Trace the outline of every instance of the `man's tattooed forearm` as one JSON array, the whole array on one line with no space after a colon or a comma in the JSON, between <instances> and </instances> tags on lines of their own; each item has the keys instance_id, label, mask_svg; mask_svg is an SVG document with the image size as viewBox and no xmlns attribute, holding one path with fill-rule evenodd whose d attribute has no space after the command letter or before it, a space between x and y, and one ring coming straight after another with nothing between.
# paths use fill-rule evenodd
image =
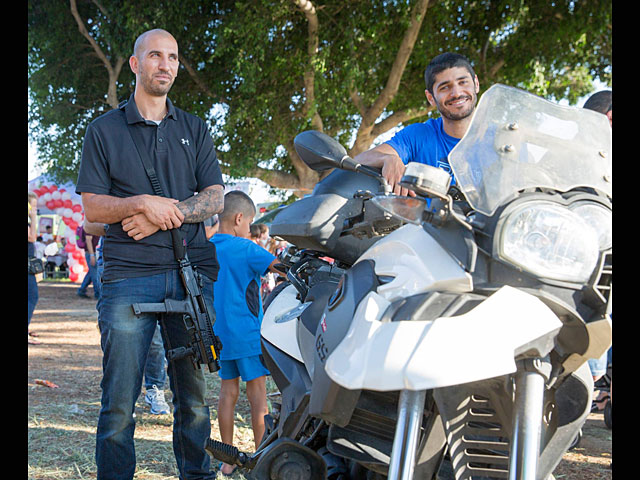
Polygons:
<instances>
[{"instance_id":1,"label":"man's tattooed forearm","mask_svg":"<svg viewBox=\"0 0 640 480\"><path fill-rule=\"evenodd\" d=\"M177 204L177 206L184 215L184 223L197 223L201 222L215 214L222 212L224 204L224 197L222 189L207 189L188 199Z\"/></svg>"}]
</instances>

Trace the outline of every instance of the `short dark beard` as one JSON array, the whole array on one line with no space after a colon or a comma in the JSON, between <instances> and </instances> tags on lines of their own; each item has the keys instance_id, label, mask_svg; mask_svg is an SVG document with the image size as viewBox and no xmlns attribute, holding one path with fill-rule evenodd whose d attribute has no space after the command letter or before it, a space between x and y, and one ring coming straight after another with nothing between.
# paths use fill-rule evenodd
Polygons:
<instances>
[{"instance_id":1,"label":"short dark beard","mask_svg":"<svg viewBox=\"0 0 640 480\"><path fill-rule=\"evenodd\" d=\"M169 84L165 86L154 86L152 82L154 76L152 76L148 84L145 78L145 71L141 69L140 74L141 72L142 85L146 93L150 95L158 96L162 96L167 95L173 85L173 81Z\"/></svg>"},{"instance_id":2,"label":"short dark beard","mask_svg":"<svg viewBox=\"0 0 640 480\"><path fill-rule=\"evenodd\" d=\"M438 110L443 117L449 119L447 120L456 121L462 120L473 114L477 101L477 95L474 94L471 99L472 100L470 110L457 114L453 114L448 111L436 100L436 105Z\"/></svg>"}]
</instances>

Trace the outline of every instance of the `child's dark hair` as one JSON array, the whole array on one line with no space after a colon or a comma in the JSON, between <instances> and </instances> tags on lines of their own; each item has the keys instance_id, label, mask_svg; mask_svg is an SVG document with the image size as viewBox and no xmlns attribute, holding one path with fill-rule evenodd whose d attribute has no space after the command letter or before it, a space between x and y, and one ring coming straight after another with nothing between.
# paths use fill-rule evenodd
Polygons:
<instances>
[{"instance_id":1,"label":"child's dark hair","mask_svg":"<svg viewBox=\"0 0 640 480\"><path fill-rule=\"evenodd\" d=\"M244 192L237 190L233 190L224 195L224 210L218 215L221 221L227 219L238 213L243 213L243 215L254 217L256 210L255 205L251 198Z\"/></svg>"},{"instance_id":2,"label":"child's dark hair","mask_svg":"<svg viewBox=\"0 0 640 480\"><path fill-rule=\"evenodd\" d=\"M612 90L604 90L595 93L589 97L589 98L582 107L588 109L604 114L606 114L612 110Z\"/></svg>"},{"instance_id":3,"label":"child's dark hair","mask_svg":"<svg viewBox=\"0 0 640 480\"><path fill-rule=\"evenodd\" d=\"M260 224L255 224L255 223L250 225L250 234L252 238L256 238L257 239L260 235L261 233Z\"/></svg>"},{"instance_id":4,"label":"child's dark hair","mask_svg":"<svg viewBox=\"0 0 640 480\"><path fill-rule=\"evenodd\" d=\"M468 59L462 55L450 52L445 52L433 58L427 66L424 75L426 87L430 94L433 94L433 85L435 81L435 76L439 73L450 68L459 67L466 68L473 79L476 75Z\"/></svg>"}]
</instances>

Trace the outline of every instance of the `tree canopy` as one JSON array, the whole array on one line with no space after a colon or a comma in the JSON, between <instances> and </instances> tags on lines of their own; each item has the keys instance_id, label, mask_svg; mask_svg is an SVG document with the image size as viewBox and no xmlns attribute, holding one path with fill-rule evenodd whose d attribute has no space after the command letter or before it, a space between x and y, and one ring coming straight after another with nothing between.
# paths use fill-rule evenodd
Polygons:
<instances>
[{"instance_id":1,"label":"tree canopy","mask_svg":"<svg viewBox=\"0 0 640 480\"><path fill-rule=\"evenodd\" d=\"M431 57L446 51L460 52L471 60L483 91L496 82L516 86L553 100L567 99L571 103L592 90L594 79L610 84L612 72L612 10L611 1L457 0L207 0L121 2L117 0L28 0L28 67L30 136L37 143L41 165L60 180L76 180L84 133L89 122L129 97L134 88L134 77L127 64L137 35L151 28L165 28L178 40L181 70L169 95L175 105L208 121L224 172L232 177L258 177L273 187L294 190L298 195L308 193L320 178L300 161L292 145L295 135L307 129L321 130L342 142L352 156L371 147L376 138L394 128L437 115L425 98L423 72Z\"/></svg>"}]
</instances>

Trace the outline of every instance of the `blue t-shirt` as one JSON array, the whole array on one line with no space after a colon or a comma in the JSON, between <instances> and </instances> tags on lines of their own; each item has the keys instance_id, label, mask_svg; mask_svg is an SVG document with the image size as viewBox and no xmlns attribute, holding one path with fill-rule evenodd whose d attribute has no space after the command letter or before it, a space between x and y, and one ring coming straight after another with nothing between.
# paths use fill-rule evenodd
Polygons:
<instances>
[{"instance_id":1,"label":"blue t-shirt","mask_svg":"<svg viewBox=\"0 0 640 480\"><path fill-rule=\"evenodd\" d=\"M460 139L448 135L444 130L442 116L435 119L430 119L423 123L416 123L408 126L398 132L386 143L395 149L405 165L410 162L417 162L441 168L452 174L451 168L448 161L448 154L453 149ZM454 178L451 183L455 183Z\"/></svg>"},{"instance_id":2,"label":"blue t-shirt","mask_svg":"<svg viewBox=\"0 0 640 480\"><path fill-rule=\"evenodd\" d=\"M218 262L220 266L217 280L214 284L214 307L216 315L214 331L221 341L223 346L220 357L223 360L232 360L261 354L260 329L263 315L260 291L260 277L265 274L269 266L276 257L265 249L248 239L226 234L217 233L209 240L215 244Z\"/></svg>"}]
</instances>

